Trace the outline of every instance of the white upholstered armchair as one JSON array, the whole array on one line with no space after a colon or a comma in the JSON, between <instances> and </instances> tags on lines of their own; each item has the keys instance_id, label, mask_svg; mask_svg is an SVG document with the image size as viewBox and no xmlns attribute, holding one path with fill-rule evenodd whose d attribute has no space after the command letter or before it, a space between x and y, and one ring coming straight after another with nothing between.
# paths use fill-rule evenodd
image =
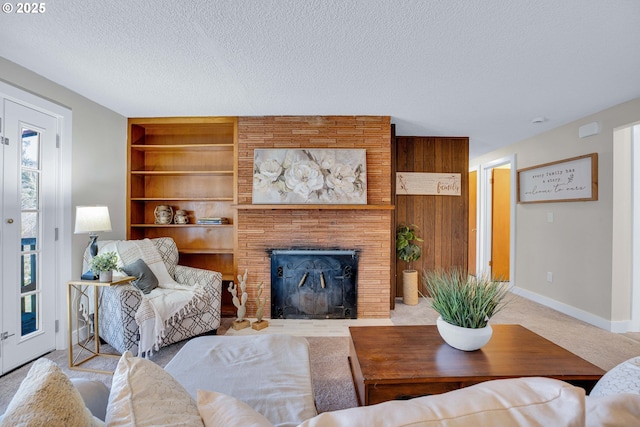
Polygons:
<instances>
[{"instance_id":1,"label":"white upholstered armchair","mask_svg":"<svg viewBox=\"0 0 640 427\"><path fill-rule=\"evenodd\" d=\"M220 324L222 281L221 273L192 267L178 265L178 249L173 239L166 237L150 240L158 251L169 275L179 284L201 289L200 297L192 303L188 311L176 316L166 323L163 337L158 344L162 347L192 337L208 333L215 333ZM99 320L99 336L121 354L128 350L137 355L140 336L140 332L136 316L146 295L139 289L130 284L108 287L100 287L101 297ZM104 246L112 248L115 241L98 241L99 250L106 250ZM90 257L88 250L84 254L83 271L87 271Z\"/></svg>"}]
</instances>

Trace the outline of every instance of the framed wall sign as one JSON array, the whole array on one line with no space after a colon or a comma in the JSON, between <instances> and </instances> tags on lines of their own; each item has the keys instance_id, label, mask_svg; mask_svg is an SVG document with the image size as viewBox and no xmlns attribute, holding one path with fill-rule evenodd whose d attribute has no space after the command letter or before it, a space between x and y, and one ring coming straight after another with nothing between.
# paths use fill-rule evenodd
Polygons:
<instances>
[{"instance_id":1,"label":"framed wall sign","mask_svg":"<svg viewBox=\"0 0 640 427\"><path fill-rule=\"evenodd\" d=\"M598 200L598 157L596 152L590 154L576 157L517 170L518 203L570 202L575 201L593 201Z\"/></svg>"},{"instance_id":2,"label":"framed wall sign","mask_svg":"<svg viewBox=\"0 0 640 427\"><path fill-rule=\"evenodd\" d=\"M396 195L440 195L461 196L461 173L429 173L407 172L396 172Z\"/></svg>"}]
</instances>

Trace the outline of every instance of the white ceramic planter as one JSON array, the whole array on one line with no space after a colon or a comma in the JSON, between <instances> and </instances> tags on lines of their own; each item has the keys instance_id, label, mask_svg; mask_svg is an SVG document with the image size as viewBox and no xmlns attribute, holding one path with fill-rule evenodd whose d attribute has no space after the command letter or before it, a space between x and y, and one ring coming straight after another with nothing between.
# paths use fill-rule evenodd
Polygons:
<instances>
[{"instance_id":1,"label":"white ceramic planter","mask_svg":"<svg viewBox=\"0 0 640 427\"><path fill-rule=\"evenodd\" d=\"M103 272L105 271L99 273L99 281L102 282L106 283L107 282L111 282L112 280L113 271Z\"/></svg>"},{"instance_id":2,"label":"white ceramic planter","mask_svg":"<svg viewBox=\"0 0 640 427\"><path fill-rule=\"evenodd\" d=\"M474 351L479 349L488 343L492 335L492 329L490 325L480 329L465 328L449 324L440 317L437 318L437 327L441 336L447 344L454 348L465 351Z\"/></svg>"}]
</instances>

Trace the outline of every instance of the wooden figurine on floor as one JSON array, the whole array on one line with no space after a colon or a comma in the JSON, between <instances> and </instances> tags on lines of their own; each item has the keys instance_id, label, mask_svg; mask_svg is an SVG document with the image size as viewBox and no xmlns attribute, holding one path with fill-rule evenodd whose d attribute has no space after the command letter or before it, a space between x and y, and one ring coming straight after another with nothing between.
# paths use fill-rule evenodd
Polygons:
<instances>
[{"instance_id":1,"label":"wooden figurine on floor","mask_svg":"<svg viewBox=\"0 0 640 427\"><path fill-rule=\"evenodd\" d=\"M263 282L260 282L257 288L257 295L256 302L257 308L256 315L257 321L252 324L252 328L256 330L262 330L268 326L268 321L262 319L264 310L264 306L266 302L266 297L261 297L263 290Z\"/></svg>"},{"instance_id":2,"label":"wooden figurine on floor","mask_svg":"<svg viewBox=\"0 0 640 427\"><path fill-rule=\"evenodd\" d=\"M246 302L248 298L248 294L246 292L246 281L248 270L245 269L244 277L238 274L239 285L237 287L232 281L229 285L228 290L233 296L232 300L234 305L237 309L237 319L232 324L232 329L238 330L246 328L250 326L250 322L248 319L244 319L246 312ZM238 287L241 293L238 296Z\"/></svg>"}]
</instances>

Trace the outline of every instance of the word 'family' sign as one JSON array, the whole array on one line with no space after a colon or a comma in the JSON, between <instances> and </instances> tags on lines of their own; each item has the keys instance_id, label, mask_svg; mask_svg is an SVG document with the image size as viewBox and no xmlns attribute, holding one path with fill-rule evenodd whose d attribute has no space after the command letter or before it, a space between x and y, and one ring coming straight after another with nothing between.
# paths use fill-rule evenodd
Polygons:
<instances>
[{"instance_id":1,"label":"word 'family' sign","mask_svg":"<svg viewBox=\"0 0 640 427\"><path fill-rule=\"evenodd\" d=\"M396 172L396 195L438 195L461 196L461 173L428 173L406 172Z\"/></svg>"}]
</instances>

